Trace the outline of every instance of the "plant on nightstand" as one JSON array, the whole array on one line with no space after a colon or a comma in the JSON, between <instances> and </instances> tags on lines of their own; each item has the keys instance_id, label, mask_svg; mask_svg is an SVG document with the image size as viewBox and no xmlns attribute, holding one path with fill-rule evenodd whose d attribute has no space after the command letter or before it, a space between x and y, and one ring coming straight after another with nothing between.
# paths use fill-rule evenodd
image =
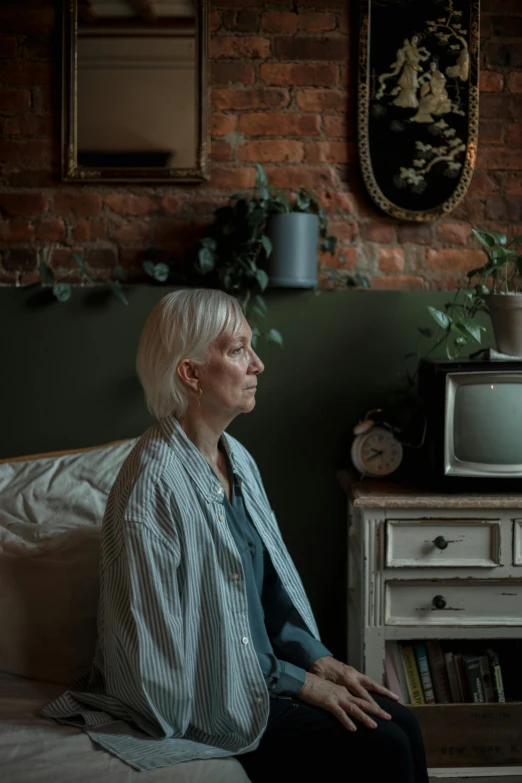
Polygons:
<instances>
[{"instance_id":1,"label":"plant on nightstand","mask_svg":"<svg viewBox=\"0 0 522 783\"><path fill-rule=\"evenodd\" d=\"M457 289L454 299L446 304L442 310L429 306L429 311L440 330L426 356L444 344L446 354L449 359L455 359L464 348L475 343L481 344L482 335L487 329L475 319L482 313L490 315L497 348L501 353L518 357L522 355L522 256L512 247L522 243L522 236L516 236L510 240L500 231L473 230L473 233L487 250L488 258L482 267L471 270L467 273L469 286ZM434 333L429 328L419 328L420 334L431 339ZM472 280L478 281L472 286Z\"/></svg>"}]
</instances>

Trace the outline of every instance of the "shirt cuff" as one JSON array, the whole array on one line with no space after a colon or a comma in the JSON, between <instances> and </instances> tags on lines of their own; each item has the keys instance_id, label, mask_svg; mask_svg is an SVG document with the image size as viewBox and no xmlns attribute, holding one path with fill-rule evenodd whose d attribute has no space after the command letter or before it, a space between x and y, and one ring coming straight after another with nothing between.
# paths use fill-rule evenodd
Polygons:
<instances>
[{"instance_id":1,"label":"shirt cuff","mask_svg":"<svg viewBox=\"0 0 522 783\"><path fill-rule=\"evenodd\" d=\"M305 670L308 670L312 664L320 658L328 656L333 657L333 653L326 648L320 641L310 636L306 641L306 643L301 643L301 649L299 652L299 662Z\"/></svg>"},{"instance_id":2,"label":"shirt cuff","mask_svg":"<svg viewBox=\"0 0 522 783\"><path fill-rule=\"evenodd\" d=\"M289 662L278 660L280 675L279 680L271 692L274 695L287 695L294 696L298 694L305 684L306 680L306 671L303 669Z\"/></svg>"}]
</instances>

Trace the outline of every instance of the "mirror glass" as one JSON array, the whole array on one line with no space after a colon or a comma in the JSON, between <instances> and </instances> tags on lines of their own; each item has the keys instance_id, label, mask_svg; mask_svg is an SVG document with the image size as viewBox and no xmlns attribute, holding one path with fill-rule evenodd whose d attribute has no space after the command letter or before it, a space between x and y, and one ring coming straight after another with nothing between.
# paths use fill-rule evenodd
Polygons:
<instances>
[{"instance_id":1,"label":"mirror glass","mask_svg":"<svg viewBox=\"0 0 522 783\"><path fill-rule=\"evenodd\" d=\"M71 89L69 157L65 171L67 178L94 179L204 179L205 136L203 123L204 71L201 20L197 0L77 0L77 30L71 18Z\"/></svg>"}]
</instances>

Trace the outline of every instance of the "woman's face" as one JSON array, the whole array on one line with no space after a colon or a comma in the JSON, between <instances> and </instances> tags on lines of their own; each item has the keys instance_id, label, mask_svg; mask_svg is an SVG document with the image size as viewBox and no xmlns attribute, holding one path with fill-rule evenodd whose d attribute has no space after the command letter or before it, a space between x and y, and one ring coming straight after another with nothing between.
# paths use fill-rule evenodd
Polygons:
<instances>
[{"instance_id":1,"label":"woman's face","mask_svg":"<svg viewBox=\"0 0 522 783\"><path fill-rule=\"evenodd\" d=\"M239 413L251 411L255 406L257 375L264 370L264 365L251 346L252 331L244 317L240 327L233 337L230 333L221 334L209 348L210 358L209 363L203 368L200 378L200 385L203 391L199 405L212 409L213 413L233 416Z\"/></svg>"}]
</instances>

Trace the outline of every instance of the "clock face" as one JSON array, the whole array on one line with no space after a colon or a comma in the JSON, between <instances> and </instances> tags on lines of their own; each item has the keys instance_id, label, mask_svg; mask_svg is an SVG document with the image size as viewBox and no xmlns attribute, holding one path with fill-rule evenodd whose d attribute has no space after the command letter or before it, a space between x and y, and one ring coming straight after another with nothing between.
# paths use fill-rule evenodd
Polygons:
<instances>
[{"instance_id":1,"label":"clock face","mask_svg":"<svg viewBox=\"0 0 522 783\"><path fill-rule=\"evenodd\" d=\"M395 471L401 463L403 454L402 445L389 430L382 427L374 427L370 430L356 437L353 442L352 455L353 462L360 472L375 476L385 476Z\"/></svg>"}]
</instances>

